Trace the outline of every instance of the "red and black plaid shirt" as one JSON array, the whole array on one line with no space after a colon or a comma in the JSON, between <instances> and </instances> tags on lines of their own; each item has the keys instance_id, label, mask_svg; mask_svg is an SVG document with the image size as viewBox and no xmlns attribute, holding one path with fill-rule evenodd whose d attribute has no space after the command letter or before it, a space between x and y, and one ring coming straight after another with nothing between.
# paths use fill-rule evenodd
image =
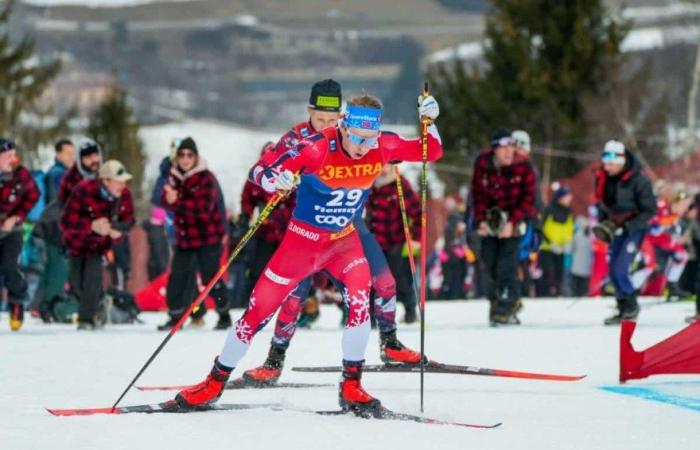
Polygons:
<instances>
[{"instance_id":1,"label":"red and black plaid shirt","mask_svg":"<svg viewBox=\"0 0 700 450\"><path fill-rule=\"evenodd\" d=\"M225 233L222 211L217 207L220 192L217 188L217 183L213 173L206 169L194 169L183 176L175 164L171 169L167 183L178 192L177 200L172 204L168 204L165 199L165 188L162 193L161 201L165 209L175 212L174 222L175 228L175 245L181 249L198 249L208 245L220 243Z\"/></svg>"},{"instance_id":2,"label":"red and black plaid shirt","mask_svg":"<svg viewBox=\"0 0 700 450\"><path fill-rule=\"evenodd\" d=\"M12 216L17 216L21 219L19 223L24 220L27 214L33 207L39 198L40 192L33 178L28 170L22 166L18 166L12 171L10 180L4 181L0 181L0 222L6 218Z\"/></svg>"},{"instance_id":3,"label":"red and black plaid shirt","mask_svg":"<svg viewBox=\"0 0 700 450\"><path fill-rule=\"evenodd\" d=\"M493 160L493 152L489 150L484 152L478 156L475 162L472 183L473 212L476 225L487 220L487 210L493 207L498 207L508 213L508 221L515 225L533 216L535 211L535 194L536 190L535 173L529 160L517 157L510 166L497 167Z\"/></svg>"},{"instance_id":4,"label":"red and black plaid shirt","mask_svg":"<svg viewBox=\"0 0 700 450\"><path fill-rule=\"evenodd\" d=\"M68 200L73 189L80 183L84 180L83 176L77 167L80 162L76 162L66 173L62 179L60 184L58 198L61 204L65 205Z\"/></svg>"},{"instance_id":5,"label":"red and black plaid shirt","mask_svg":"<svg viewBox=\"0 0 700 450\"><path fill-rule=\"evenodd\" d=\"M384 251L390 251L402 245L406 242L400 208L396 183L392 182L380 187L372 186L366 205L366 214L368 226L379 244ZM411 228L412 240L420 238L420 215L421 211L419 197L405 178L401 177L407 215Z\"/></svg>"},{"instance_id":6,"label":"red and black plaid shirt","mask_svg":"<svg viewBox=\"0 0 700 450\"><path fill-rule=\"evenodd\" d=\"M100 179L83 181L74 187L63 210L60 222L60 226L65 244L72 256L81 257L93 255L103 255L111 248L113 241L109 236L102 236L92 231L92 221L105 217L112 223L117 222L129 226L134 225L134 214L132 197L127 187L123 192L120 198L110 201L102 194L103 184Z\"/></svg>"}]
</instances>

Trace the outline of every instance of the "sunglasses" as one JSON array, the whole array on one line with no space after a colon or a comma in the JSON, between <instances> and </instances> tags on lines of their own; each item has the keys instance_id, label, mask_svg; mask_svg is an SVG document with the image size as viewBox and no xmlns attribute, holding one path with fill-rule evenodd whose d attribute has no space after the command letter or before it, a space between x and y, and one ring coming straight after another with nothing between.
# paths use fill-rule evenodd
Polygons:
<instances>
[{"instance_id":1,"label":"sunglasses","mask_svg":"<svg viewBox=\"0 0 700 450\"><path fill-rule=\"evenodd\" d=\"M503 137L493 142L494 147L502 147L515 145L515 140L510 137Z\"/></svg>"},{"instance_id":2,"label":"sunglasses","mask_svg":"<svg viewBox=\"0 0 700 450\"><path fill-rule=\"evenodd\" d=\"M191 152L179 152L177 155L178 158L190 158L192 159L196 157L195 153Z\"/></svg>"},{"instance_id":3,"label":"sunglasses","mask_svg":"<svg viewBox=\"0 0 700 450\"><path fill-rule=\"evenodd\" d=\"M624 155L617 153L609 151L603 151L601 155L601 160L605 162L606 161L615 161L622 157L624 157Z\"/></svg>"},{"instance_id":4,"label":"sunglasses","mask_svg":"<svg viewBox=\"0 0 700 450\"><path fill-rule=\"evenodd\" d=\"M349 140L354 144L359 146L362 145L369 147L373 147L377 142L380 136L378 135L371 137L367 137L354 134L347 128L346 129Z\"/></svg>"}]
</instances>

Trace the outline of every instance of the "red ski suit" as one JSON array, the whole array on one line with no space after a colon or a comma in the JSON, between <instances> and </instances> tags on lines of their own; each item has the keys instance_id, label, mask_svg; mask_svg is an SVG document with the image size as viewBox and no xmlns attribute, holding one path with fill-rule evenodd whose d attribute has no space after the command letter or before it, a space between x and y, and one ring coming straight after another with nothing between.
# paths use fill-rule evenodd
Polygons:
<instances>
[{"instance_id":1,"label":"red ski suit","mask_svg":"<svg viewBox=\"0 0 700 450\"><path fill-rule=\"evenodd\" d=\"M352 225L354 217L361 213L370 188L386 163L402 161L422 161L422 147L420 139L405 139L394 133L382 131L377 145L358 161L351 158L342 149L342 137L338 128L329 128L301 141L271 164L263 159L251 169L251 179L259 185L263 174L286 170L300 174L302 180L297 188L297 204L283 240L252 291L249 307L238 321L220 356L220 363L233 368L245 353L252 338L272 317L282 302L301 280L322 270L339 286L348 309L348 317L343 338L343 359L350 361L363 360L369 332L369 298L371 283L370 272L358 234ZM436 129L432 125L428 140L428 160L433 161L442 157L442 149Z\"/></svg>"}]
</instances>

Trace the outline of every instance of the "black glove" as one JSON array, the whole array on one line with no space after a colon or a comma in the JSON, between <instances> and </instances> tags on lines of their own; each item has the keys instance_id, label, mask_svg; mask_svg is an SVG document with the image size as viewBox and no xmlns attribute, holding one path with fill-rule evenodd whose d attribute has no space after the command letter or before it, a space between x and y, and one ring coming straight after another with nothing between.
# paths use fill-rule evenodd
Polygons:
<instances>
[{"instance_id":1,"label":"black glove","mask_svg":"<svg viewBox=\"0 0 700 450\"><path fill-rule=\"evenodd\" d=\"M608 244L612 243L615 237L621 234L623 230L623 227L618 227L611 221L607 220L595 225L592 229L593 234L600 240Z\"/></svg>"}]
</instances>

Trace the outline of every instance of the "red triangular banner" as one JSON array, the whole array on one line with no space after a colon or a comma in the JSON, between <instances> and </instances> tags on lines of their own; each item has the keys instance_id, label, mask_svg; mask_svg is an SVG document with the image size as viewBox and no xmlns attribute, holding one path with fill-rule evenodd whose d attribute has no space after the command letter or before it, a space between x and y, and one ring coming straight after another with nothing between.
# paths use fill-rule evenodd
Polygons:
<instances>
[{"instance_id":1,"label":"red triangular banner","mask_svg":"<svg viewBox=\"0 0 700 450\"><path fill-rule=\"evenodd\" d=\"M700 374L700 322L695 322L668 338L642 351L635 351L630 342L637 323L630 321L623 321L621 326L620 349L620 383L628 380L645 378L651 375L668 374Z\"/></svg>"}]
</instances>

